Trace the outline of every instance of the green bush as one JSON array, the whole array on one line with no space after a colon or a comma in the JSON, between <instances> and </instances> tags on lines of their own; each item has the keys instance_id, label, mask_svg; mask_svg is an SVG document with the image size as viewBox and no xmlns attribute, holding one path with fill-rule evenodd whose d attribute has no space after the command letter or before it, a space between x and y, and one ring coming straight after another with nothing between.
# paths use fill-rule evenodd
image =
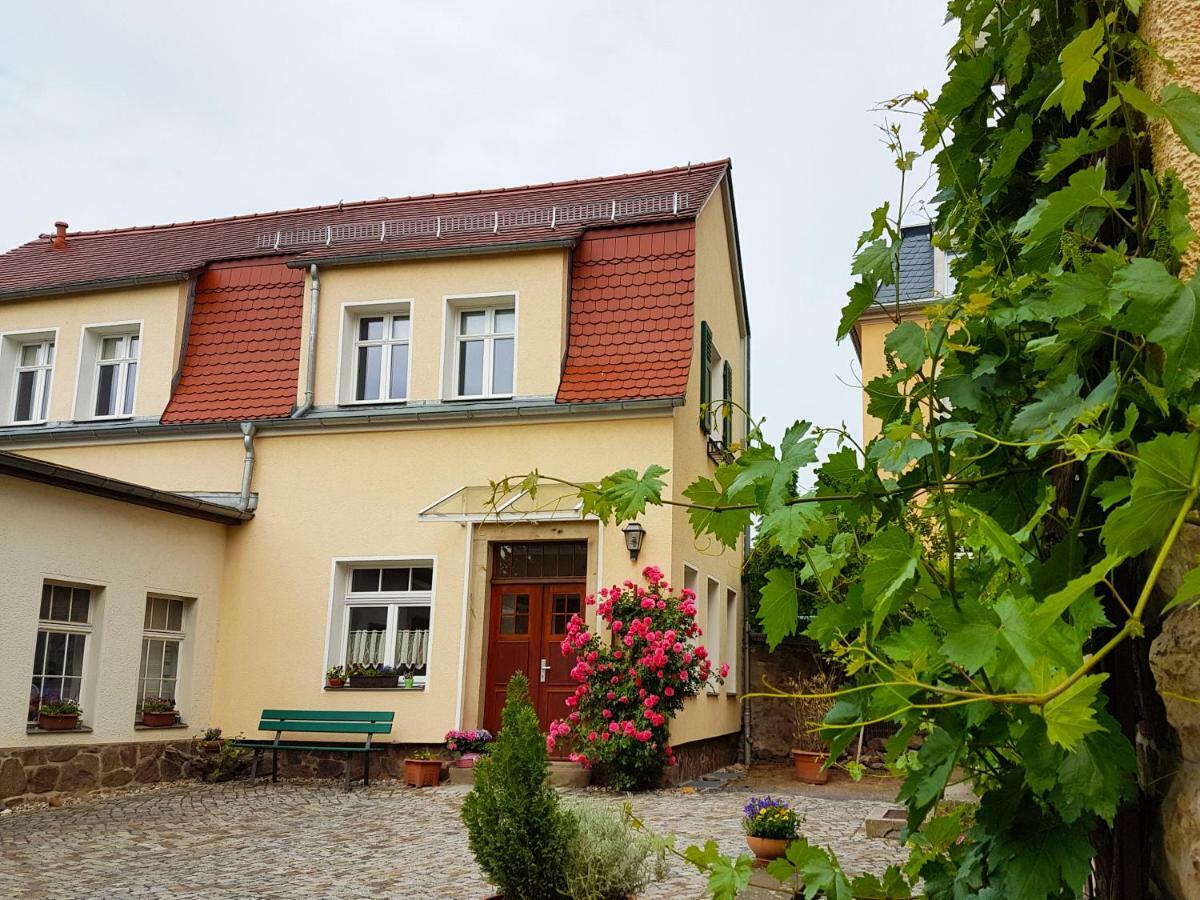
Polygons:
<instances>
[{"instance_id":1,"label":"green bush","mask_svg":"<svg viewBox=\"0 0 1200 900\"><path fill-rule=\"evenodd\" d=\"M623 819L619 810L613 807L594 803L580 803L568 808L575 826L564 863L567 895L573 900L623 900L642 891L647 885L664 879L669 873L662 841L634 832Z\"/></svg>"},{"instance_id":2,"label":"green bush","mask_svg":"<svg viewBox=\"0 0 1200 900\"><path fill-rule=\"evenodd\" d=\"M491 753L474 766L475 784L463 803L462 817L468 831L470 849L488 880L510 900L558 900L566 891L564 864L574 831L574 818L560 809L557 792L545 782L548 771L548 753L535 711L528 697L528 681L522 673L515 673L509 683L502 718L502 728Z\"/></svg>"}]
</instances>

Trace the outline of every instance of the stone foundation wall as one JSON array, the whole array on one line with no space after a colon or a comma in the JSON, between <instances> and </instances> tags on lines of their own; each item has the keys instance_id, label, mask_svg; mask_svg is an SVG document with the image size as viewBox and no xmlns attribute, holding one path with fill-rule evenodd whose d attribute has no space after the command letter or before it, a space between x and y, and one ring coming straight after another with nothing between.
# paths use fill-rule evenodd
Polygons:
<instances>
[{"instance_id":1,"label":"stone foundation wall","mask_svg":"<svg viewBox=\"0 0 1200 900\"><path fill-rule=\"evenodd\" d=\"M680 781L687 781L724 767L738 762L741 742L740 732L692 742L673 747L676 757L676 766L672 767L670 776Z\"/></svg>"},{"instance_id":2,"label":"stone foundation wall","mask_svg":"<svg viewBox=\"0 0 1200 900\"><path fill-rule=\"evenodd\" d=\"M190 741L181 741L87 745L44 746L25 748L0 748L0 807L13 806L32 800L49 800L59 795L83 793L94 790L175 780L183 777L183 754L189 753Z\"/></svg>"},{"instance_id":3,"label":"stone foundation wall","mask_svg":"<svg viewBox=\"0 0 1200 900\"><path fill-rule=\"evenodd\" d=\"M347 754L333 752L311 751L282 751L279 756L279 777L303 779L316 778L340 778L344 776ZM385 749L371 754L371 777L402 779L404 772L404 759L420 749L431 749L427 744L388 744ZM350 760L352 778L360 775L362 771L361 755L354 755ZM271 771L271 755L269 751L263 753L259 771L260 775Z\"/></svg>"},{"instance_id":4,"label":"stone foundation wall","mask_svg":"<svg viewBox=\"0 0 1200 900\"><path fill-rule=\"evenodd\" d=\"M766 690L766 683L785 690L790 680L817 672L816 644L804 639L785 640L772 653L761 636L752 636L750 642L750 667L748 691ZM787 701L769 698L751 698L749 704L751 751L753 761L775 761L789 758L796 726L794 709Z\"/></svg>"}]
</instances>

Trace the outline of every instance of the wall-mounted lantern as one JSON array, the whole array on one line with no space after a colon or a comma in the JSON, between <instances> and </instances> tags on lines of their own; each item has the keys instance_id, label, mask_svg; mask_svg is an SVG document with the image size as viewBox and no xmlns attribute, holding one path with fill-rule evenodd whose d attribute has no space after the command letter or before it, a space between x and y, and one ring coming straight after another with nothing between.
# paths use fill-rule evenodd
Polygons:
<instances>
[{"instance_id":1,"label":"wall-mounted lantern","mask_svg":"<svg viewBox=\"0 0 1200 900\"><path fill-rule=\"evenodd\" d=\"M645 534L645 530L642 525L637 522L630 522L622 528L625 538L625 544L630 553L631 561L636 561L640 552Z\"/></svg>"}]
</instances>

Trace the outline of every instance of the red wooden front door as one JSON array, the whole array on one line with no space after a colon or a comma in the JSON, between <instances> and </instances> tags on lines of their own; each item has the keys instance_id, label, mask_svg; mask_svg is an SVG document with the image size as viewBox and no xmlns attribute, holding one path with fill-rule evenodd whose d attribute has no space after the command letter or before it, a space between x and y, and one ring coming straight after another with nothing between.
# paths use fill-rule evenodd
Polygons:
<instances>
[{"instance_id":1,"label":"red wooden front door","mask_svg":"<svg viewBox=\"0 0 1200 900\"><path fill-rule=\"evenodd\" d=\"M496 734L499 730L508 680L515 671L523 671L529 680L531 699L538 713L542 730L546 732L551 721L565 716L568 710L565 701L577 686L570 676L571 658L564 655L560 646L572 615L583 611L584 585L579 583L534 583L500 583L492 585L489 609L489 630L484 727Z\"/></svg>"}]
</instances>

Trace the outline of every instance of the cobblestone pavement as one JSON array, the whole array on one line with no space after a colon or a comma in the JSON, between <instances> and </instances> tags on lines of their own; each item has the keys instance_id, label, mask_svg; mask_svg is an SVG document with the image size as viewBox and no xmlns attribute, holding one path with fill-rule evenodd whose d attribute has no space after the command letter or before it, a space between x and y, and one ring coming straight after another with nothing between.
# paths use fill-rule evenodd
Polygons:
<instances>
[{"instance_id":1,"label":"cobblestone pavement","mask_svg":"<svg viewBox=\"0 0 1200 900\"><path fill-rule=\"evenodd\" d=\"M483 898L491 893L473 862L458 814L466 788L447 785L421 791L383 783L346 794L330 783L231 784L221 785L184 784L87 800L57 808L19 810L0 817L0 898L263 897ZM726 853L745 850L738 817L750 791L735 788L694 794L666 791L635 796L633 809L655 831L676 834L680 846L714 837ZM865 838L861 821L877 803L785 795L807 816L802 832L812 841L832 845L849 871L879 870L902 855L894 843ZM675 863L669 879L645 891L645 900L703 897L703 877ZM615 795L572 791L574 797L598 801L620 799Z\"/></svg>"}]
</instances>

